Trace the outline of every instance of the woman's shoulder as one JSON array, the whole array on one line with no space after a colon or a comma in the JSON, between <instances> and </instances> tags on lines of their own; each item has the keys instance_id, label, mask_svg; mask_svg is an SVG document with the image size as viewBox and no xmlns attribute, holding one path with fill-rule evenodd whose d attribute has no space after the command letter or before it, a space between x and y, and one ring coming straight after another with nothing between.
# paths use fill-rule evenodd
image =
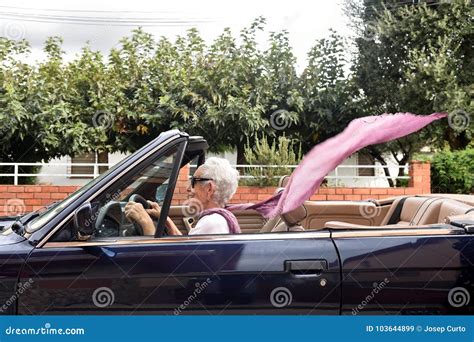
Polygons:
<instances>
[{"instance_id":1,"label":"woman's shoulder","mask_svg":"<svg viewBox=\"0 0 474 342\"><path fill-rule=\"evenodd\" d=\"M225 218L221 215L217 213L213 213L208 215L201 217L198 221L195 227L191 230L190 234L225 234L229 233L229 227L227 222Z\"/></svg>"},{"instance_id":2,"label":"woman's shoulder","mask_svg":"<svg viewBox=\"0 0 474 342\"><path fill-rule=\"evenodd\" d=\"M227 225L227 222L223 215L222 215L218 213L213 213L202 217L198 222L211 222L222 223L226 225Z\"/></svg>"}]
</instances>

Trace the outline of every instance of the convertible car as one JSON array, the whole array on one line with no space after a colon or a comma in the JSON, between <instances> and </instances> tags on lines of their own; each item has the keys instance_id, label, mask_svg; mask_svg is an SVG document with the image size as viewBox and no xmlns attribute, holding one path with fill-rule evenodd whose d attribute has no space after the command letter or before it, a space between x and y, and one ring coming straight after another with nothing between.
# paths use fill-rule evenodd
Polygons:
<instances>
[{"instance_id":1,"label":"convertible car","mask_svg":"<svg viewBox=\"0 0 474 342\"><path fill-rule=\"evenodd\" d=\"M180 168L189 163L203 164L208 145L204 139L173 130L166 132L64 200L45 209L14 219L4 219L0 240L0 313L5 314L39 315L46 314L298 314L349 315L376 314L473 314L474 307L470 297L474 290L474 196L426 195L399 197L375 201L309 201L287 214L266 221L257 211L247 210L235 212L243 233L222 235L165 236L164 219L168 214L185 234L193 220L187 207L171 205ZM162 205L162 214L154 236L144 236L139 226L125 219L123 209L128 200L156 200Z\"/></svg>"}]
</instances>

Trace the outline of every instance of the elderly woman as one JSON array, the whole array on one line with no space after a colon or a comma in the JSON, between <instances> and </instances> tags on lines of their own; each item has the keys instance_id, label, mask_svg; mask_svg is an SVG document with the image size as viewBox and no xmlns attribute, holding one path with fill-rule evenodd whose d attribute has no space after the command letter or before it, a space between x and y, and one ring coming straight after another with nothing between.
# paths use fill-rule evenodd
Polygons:
<instances>
[{"instance_id":1,"label":"elderly woman","mask_svg":"<svg viewBox=\"0 0 474 342\"><path fill-rule=\"evenodd\" d=\"M219 234L240 233L240 229L236 217L229 211L224 208L227 203L237 190L238 180L238 171L232 168L229 162L225 159L212 157L210 158L196 170L187 189L189 198L197 202L202 210L199 216L196 226L190 230L189 235L202 234ZM161 210L158 204L154 202L149 202L152 208L145 210L140 203L129 202L125 208L126 217L136 222L142 226L145 235L153 235L155 231L155 227L151 217L159 218ZM181 235L180 231L168 216L165 224L169 235Z\"/></svg>"}]
</instances>

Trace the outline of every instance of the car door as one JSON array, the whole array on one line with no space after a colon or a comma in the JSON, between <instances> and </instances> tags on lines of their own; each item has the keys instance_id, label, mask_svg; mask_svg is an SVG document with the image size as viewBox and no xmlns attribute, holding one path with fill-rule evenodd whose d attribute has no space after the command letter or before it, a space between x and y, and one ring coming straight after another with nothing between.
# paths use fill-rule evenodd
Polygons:
<instances>
[{"instance_id":1,"label":"car door","mask_svg":"<svg viewBox=\"0 0 474 342\"><path fill-rule=\"evenodd\" d=\"M441 224L439 227L378 230L362 231L339 231L332 234L341 258L342 282L342 314L356 315L366 314L473 314L474 306L470 298L473 292L474 270L473 266L474 254L474 240L463 229Z\"/></svg>"},{"instance_id":2,"label":"car door","mask_svg":"<svg viewBox=\"0 0 474 342\"><path fill-rule=\"evenodd\" d=\"M309 232L226 235L153 238L108 238L101 241L71 242L49 242L32 253L22 274L23 279L32 279L32 287L20 296L18 310L19 314L92 314L175 314L340 314L340 271L336 250L328 232Z\"/></svg>"}]
</instances>

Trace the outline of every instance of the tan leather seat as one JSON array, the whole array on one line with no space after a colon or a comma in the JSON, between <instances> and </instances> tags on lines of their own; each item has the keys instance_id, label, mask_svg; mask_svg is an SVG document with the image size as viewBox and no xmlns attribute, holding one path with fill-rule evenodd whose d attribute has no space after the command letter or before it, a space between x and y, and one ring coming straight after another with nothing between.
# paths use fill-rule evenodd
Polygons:
<instances>
[{"instance_id":1,"label":"tan leather seat","mask_svg":"<svg viewBox=\"0 0 474 342\"><path fill-rule=\"evenodd\" d=\"M307 209L302 205L292 211L281 216L282 221L270 231L273 232L280 232L289 231L291 232L302 231L306 230L301 226L301 222L307 217Z\"/></svg>"},{"instance_id":2,"label":"tan leather seat","mask_svg":"<svg viewBox=\"0 0 474 342\"><path fill-rule=\"evenodd\" d=\"M396 198L380 225L376 226L373 226L373 228L417 225L420 218L421 213L423 213L432 201L438 200L438 198L422 197L415 196L406 198L404 202L397 222L389 224L391 218L403 197ZM352 224L350 223L338 221L330 221L325 223L325 228L341 229L350 228L371 228L372 226Z\"/></svg>"},{"instance_id":3,"label":"tan leather seat","mask_svg":"<svg viewBox=\"0 0 474 342\"><path fill-rule=\"evenodd\" d=\"M399 221L394 224L386 224L378 226L365 226L335 221L327 222L326 227L336 229L352 229L389 228L396 228L399 226L423 226L431 224L444 223L450 224L451 220L469 215L474 217L474 207L448 198L436 197L411 197L406 199L401 212ZM394 201L391 208L382 222L388 222L395 208L399 201Z\"/></svg>"},{"instance_id":4,"label":"tan leather seat","mask_svg":"<svg viewBox=\"0 0 474 342\"><path fill-rule=\"evenodd\" d=\"M433 224L438 223L450 223L452 217L463 215L474 208L470 205L453 200L444 198L437 200L423 215L418 222L419 225Z\"/></svg>"},{"instance_id":5,"label":"tan leather seat","mask_svg":"<svg viewBox=\"0 0 474 342\"><path fill-rule=\"evenodd\" d=\"M305 206L301 205L292 211L283 215L274 217L268 220L264 225L260 231L260 233L272 232L295 231L304 231L305 229L301 226L301 222L307 217L307 210ZM279 181L279 187L276 189L274 194L277 194L283 191L285 186L288 184L289 176L282 176Z\"/></svg>"},{"instance_id":6,"label":"tan leather seat","mask_svg":"<svg viewBox=\"0 0 474 342\"><path fill-rule=\"evenodd\" d=\"M285 188L287 185L289 181L290 177L291 176L286 175L284 176L282 176L279 180L279 182L278 187L281 188Z\"/></svg>"}]
</instances>

